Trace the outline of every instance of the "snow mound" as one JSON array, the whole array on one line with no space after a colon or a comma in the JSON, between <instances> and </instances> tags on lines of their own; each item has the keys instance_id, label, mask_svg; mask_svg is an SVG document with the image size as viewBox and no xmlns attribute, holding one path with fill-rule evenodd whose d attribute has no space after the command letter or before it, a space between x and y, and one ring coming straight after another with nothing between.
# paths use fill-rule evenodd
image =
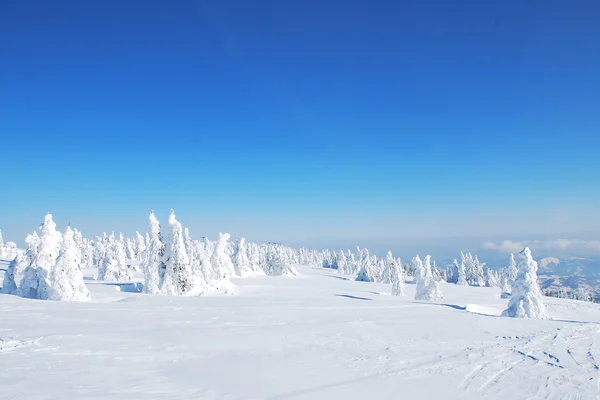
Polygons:
<instances>
[{"instance_id":1,"label":"snow mound","mask_svg":"<svg viewBox=\"0 0 600 400\"><path fill-rule=\"evenodd\" d=\"M484 306L476 304L469 304L465 307L465 311L476 314L494 316L499 316L501 315L503 310L501 309L496 308L488 306Z\"/></svg>"}]
</instances>

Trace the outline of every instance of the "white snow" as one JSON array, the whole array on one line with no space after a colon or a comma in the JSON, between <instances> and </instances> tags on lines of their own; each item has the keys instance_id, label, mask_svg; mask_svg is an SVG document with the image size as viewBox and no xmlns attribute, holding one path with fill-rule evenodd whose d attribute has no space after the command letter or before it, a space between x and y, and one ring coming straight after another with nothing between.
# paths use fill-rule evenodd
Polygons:
<instances>
[{"instance_id":1,"label":"white snow","mask_svg":"<svg viewBox=\"0 0 600 400\"><path fill-rule=\"evenodd\" d=\"M390 284L359 282L329 269L297 266L299 276L232 278L238 294L193 297L152 295L126 292L131 284L93 281L95 269L83 269L92 300L88 302L53 302L27 299L12 295L0 295L0 398L5 399L261 399L483 399L595 399L599 397L600 359L600 307L596 304L544 297L549 320L503 318L498 316L509 301L500 298L500 288L474 287L440 283L445 299L437 301L414 301L415 284L405 285L406 296L389 296ZM142 274L137 272L135 280L142 280Z\"/></svg>"}]
</instances>

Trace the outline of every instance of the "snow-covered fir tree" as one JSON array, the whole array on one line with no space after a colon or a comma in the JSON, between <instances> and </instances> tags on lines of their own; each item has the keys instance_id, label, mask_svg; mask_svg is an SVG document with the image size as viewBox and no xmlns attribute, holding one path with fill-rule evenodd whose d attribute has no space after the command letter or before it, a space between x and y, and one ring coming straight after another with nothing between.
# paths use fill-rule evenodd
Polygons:
<instances>
[{"instance_id":1,"label":"snow-covered fir tree","mask_svg":"<svg viewBox=\"0 0 600 400\"><path fill-rule=\"evenodd\" d=\"M357 276L355 280L357 281L370 282L375 282L376 280L374 268L375 268L372 262L372 259L368 250L365 249L361 251L362 260L361 258L361 266Z\"/></svg>"},{"instance_id":2,"label":"snow-covered fir tree","mask_svg":"<svg viewBox=\"0 0 600 400\"><path fill-rule=\"evenodd\" d=\"M416 289L415 300L440 300L443 296L438 281L433 278L431 267L431 256L427 255L424 262L417 256L413 259L414 269L416 273L417 285Z\"/></svg>"},{"instance_id":3,"label":"snow-covered fir tree","mask_svg":"<svg viewBox=\"0 0 600 400\"><path fill-rule=\"evenodd\" d=\"M4 274L2 287L0 293L7 294L13 294L17 292L16 276L18 275L19 271L26 268L27 257L23 254L20 251L15 258L11 262L8 266Z\"/></svg>"},{"instance_id":4,"label":"snow-covered fir tree","mask_svg":"<svg viewBox=\"0 0 600 400\"><path fill-rule=\"evenodd\" d=\"M124 238L122 234L119 235L119 240L115 242L115 257L117 265L116 266L115 278L114 280L118 282L127 282L132 280L132 272L128 265L126 251L126 246Z\"/></svg>"},{"instance_id":5,"label":"snow-covered fir tree","mask_svg":"<svg viewBox=\"0 0 600 400\"><path fill-rule=\"evenodd\" d=\"M348 262L346 256L343 251L340 251L340 252L337 258L338 273L342 274L346 274L349 272L348 269Z\"/></svg>"},{"instance_id":6,"label":"snow-covered fir tree","mask_svg":"<svg viewBox=\"0 0 600 400\"><path fill-rule=\"evenodd\" d=\"M136 236L134 240L134 245L135 259L141 262L145 259L145 255L146 245L144 237L137 231L136 232Z\"/></svg>"},{"instance_id":7,"label":"snow-covered fir tree","mask_svg":"<svg viewBox=\"0 0 600 400\"><path fill-rule=\"evenodd\" d=\"M246 243L246 239L242 237L238 241L236 245L235 256L234 260L235 260L234 264L235 270L237 275L242 277L254 275L254 271L252 271L248 252L248 248Z\"/></svg>"},{"instance_id":8,"label":"snow-covered fir tree","mask_svg":"<svg viewBox=\"0 0 600 400\"><path fill-rule=\"evenodd\" d=\"M50 280L51 284L48 298L51 300L64 301L83 301L88 300L90 296L82 275L78 261L81 257L81 252L74 238L74 233L69 226L64 233L61 248L57 259L50 276Z\"/></svg>"},{"instance_id":9,"label":"snow-covered fir tree","mask_svg":"<svg viewBox=\"0 0 600 400\"><path fill-rule=\"evenodd\" d=\"M504 316L518 318L523 318L546 319L547 317L542 295L537 280L537 270L538 266L537 262L533 260L530 249L527 247L520 252L521 260L518 267L518 274L512 286L512 294L507 309L501 314Z\"/></svg>"},{"instance_id":10,"label":"snow-covered fir tree","mask_svg":"<svg viewBox=\"0 0 600 400\"><path fill-rule=\"evenodd\" d=\"M394 260L394 263L390 262L389 267L390 275L390 279L392 286L392 290L391 294L395 296L404 296L405 282L405 278L403 269L402 264L400 260Z\"/></svg>"},{"instance_id":11,"label":"snow-covered fir tree","mask_svg":"<svg viewBox=\"0 0 600 400\"><path fill-rule=\"evenodd\" d=\"M165 257L166 271L161 288L161 292L168 295L186 295L191 294L194 288L194 278L184 242L182 225L177 220L174 211L171 210L168 222L170 227L168 245L166 249Z\"/></svg>"},{"instance_id":12,"label":"snow-covered fir tree","mask_svg":"<svg viewBox=\"0 0 600 400\"><path fill-rule=\"evenodd\" d=\"M504 270L501 275L500 288L501 286L501 298L505 299L506 298L510 298L511 294L511 286L509 283L509 279Z\"/></svg>"},{"instance_id":13,"label":"snow-covered fir tree","mask_svg":"<svg viewBox=\"0 0 600 400\"><path fill-rule=\"evenodd\" d=\"M487 287L498 287L498 281L494 271L487 267L486 272L486 283L485 283Z\"/></svg>"},{"instance_id":14,"label":"snow-covered fir tree","mask_svg":"<svg viewBox=\"0 0 600 400\"><path fill-rule=\"evenodd\" d=\"M48 298L50 287L50 274L58 256L62 240L61 234L56 229L56 225L53 220L51 214L47 214L39 229L41 233L35 254L35 258L30 265L26 267L23 278L19 284L18 292L20 296L29 298L46 299Z\"/></svg>"},{"instance_id":15,"label":"snow-covered fir tree","mask_svg":"<svg viewBox=\"0 0 600 400\"><path fill-rule=\"evenodd\" d=\"M125 252L127 260L135 260L136 256L133 243L130 238L126 238L125 243Z\"/></svg>"},{"instance_id":16,"label":"snow-covered fir tree","mask_svg":"<svg viewBox=\"0 0 600 400\"><path fill-rule=\"evenodd\" d=\"M214 269L218 272L222 279L228 279L235 275L235 270L231 259L227 251L227 243L231 236L227 233L224 234L220 233L212 254L211 263Z\"/></svg>"},{"instance_id":17,"label":"snow-covered fir tree","mask_svg":"<svg viewBox=\"0 0 600 400\"><path fill-rule=\"evenodd\" d=\"M160 291L160 271L165 269L163 258L165 253L165 245L162 238L160 230L160 224L152 210L149 217L150 232L148 236L148 244L145 253L145 258L143 262L144 282L144 292L150 294L158 294Z\"/></svg>"}]
</instances>

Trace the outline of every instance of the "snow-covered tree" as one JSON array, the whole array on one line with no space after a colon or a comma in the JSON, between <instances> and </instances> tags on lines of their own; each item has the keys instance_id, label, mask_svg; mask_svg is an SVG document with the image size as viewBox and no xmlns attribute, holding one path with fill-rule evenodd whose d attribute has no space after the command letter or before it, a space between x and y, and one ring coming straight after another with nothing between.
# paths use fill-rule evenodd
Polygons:
<instances>
[{"instance_id":1,"label":"snow-covered tree","mask_svg":"<svg viewBox=\"0 0 600 400\"><path fill-rule=\"evenodd\" d=\"M120 267L117 257L117 254L119 246L118 242L113 233L112 233L107 237L105 238L103 246L104 246L105 250L101 263L99 266L96 279L104 281L119 281Z\"/></svg>"},{"instance_id":2,"label":"snow-covered tree","mask_svg":"<svg viewBox=\"0 0 600 400\"><path fill-rule=\"evenodd\" d=\"M495 274L494 271L489 268L487 268L486 273L486 286L489 287L496 287L498 286L498 282Z\"/></svg>"},{"instance_id":3,"label":"snow-covered tree","mask_svg":"<svg viewBox=\"0 0 600 400\"><path fill-rule=\"evenodd\" d=\"M171 210L168 222L170 230L169 235L169 244L166 250L165 258L166 262L166 271L164 280L161 288L161 292L168 295L185 295L190 294L194 288L194 278L185 246L182 225L176 219L175 212Z\"/></svg>"},{"instance_id":4,"label":"snow-covered tree","mask_svg":"<svg viewBox=\"0 0 600 400\"><path fill-rule=\"evenodd\" d=\"M511 285L509 284L509 280L507 275L504 271L501 275L501 280L500 284L501 290L501 298L505 299L506 298L510 298L511 296Z\"/></svg>"},{"instance_id":5,"label":"snow-covered tree","mask_svg":"<svg viewBox=\"0 0 600 400\"><path fill-rule=\"evenodd\" d=\"M0 229L0 259L4 259L5 258L4 247L4 243L3 239L2 232Z\"/></svg>"},{"instance_id":6,"label":"snow-covered tree","mask_svg":"<svg viewBox=\"0 0 600 400\"><path fill-rule=\"evenodd\" d=\"M125 243L125 250L126 258L129 260L135 260L136 256L133 243L130 238L126 238Z\"/></svg>"},{"instance_id":7,"label":"snow-covered tree","mask_svg":"<svg viewBox=\"0 0 600 400\"><path fill-rule=\"evenodd\" d=\"M362 253L361 267L355 280L358 281L371 282L375 282L376 280L374 268L370 254L368 250L364 249Z\"/></svg>"},{"instance_id":8,"label":"snow-covered tree","mask_svg":"<svg viewBox=\"0 0 600 400\"><path fill-rule=\"evenodd\" d=\"M134 240L134 248L135 256L136 260L137 260L141 262L145 259L145 255L144 253L146 249L145 240L143 236L137 231L136 232L136 236Z\"/></svg>"},{"instance_id":9,"label":"snow-covered tree","mask_svg":"<svg viewBox=\"0 0 600 400\"><path fill-rule=\"evenodd\" d=\"M518 267L518 274L512 286L512 295L507 308L502 314L504 316L518 318L523 318L546 319L547 317L542 295L537 280L537 262L533 260L530 249L527 247L520 252L521 260Z\"/></svg>"},{"instance_id":10,"label":"snow-covered tree","mask_svg":"<svg viewBox=\"0 0 600 400\"><path fill-rule=\"evenodd\" d=\"M214 250L212 254L211 263L213 267L218 271L222 278L229 279L230 277L235 275L234 267L230 257L227 252L227 243L231 236L227 233L223 234L219 233L219 237L215 246Z\"/></svg>"},{"instance_id":11,"label":"snow-covered tree","mask_svg":"<svg viewBox=\"0 0 600 400\"><path fill-rule=\"evenodd\" d=\"M404 296L405 281L404 272L402 266L401 260L394 260L394 262L389 264L390 279L392 286L392 295L397 296Z\"/></svg>"},{"instance_id":12,"label":"snow-covered tree","mask_svg":"<svg viewBox=\"0 0 600 400\"><path fill-rule=\"evenodd\" d=\"M470 253L465 254L461 253L466 264L466 280L470 286L484 286L485 284L483 265L481 264L476 256L475 257Z\"/></svg>"},{"instance_id":13,"label":"snow-covered tree","mask_svg":"<svg viewBox=\"0 0 600 400\"><path fill-rule=\"evenodd\" d=\"M115 258L117 263L115 280L119 282L127 282L132 280L132 272L127 263L126 246L124 238L121 233L119 239L115 244Z\"/></svg>"},{"instance_id":14,"label":"snow-covered tree","mask_svg":"<svg viewBox=\"0 0 600 400\"><path fill-rule=\"evenodd\" d=\"M86 238L83 238L82 248L81 261L81 268L92 268L94 264L94 245L92 241Z\"/></svg>"},{"instance_id":15,"label":"snow-covered tree","mask_svg":"<svg viewBox=\"0 0 600 400\"><path fill-rule=\"evenodd\" d=\"M4 274L2 287L0 293L9 294L13 294L17 292L16 277L20 270L24 269L27 261L27 257L23 254L20 251L15 258L11 262L8 266Z\"/></svg>"},{"instance_id":16,"label":"snow-covered tree","mask_svg":"<svg viewBox=\"0 0 600 400\"><path fill-rule=\"evenodd\" d=\"M246 242L246 239L242 237L237 243L236 247L235 256L235 268L237 275L242 277L254 275L251 268L250 261L248 254L248 250Z\"/></svg>"},{"instance_id":17,"label":"snow-covered tree","mask_svg":"<svg viewBox=\"0 0 600 400\"><path fill-rule=\"evenodd\" d=\"M343 251L342 250L339 254L337 259L338 259L337 263L338 267L338 271L337 272L341 274L347 274L348 272L348 264L347 259Z\"/></svg>"},{"instance_id":18,"label":"snow-covered tree","mask_svg":"<svg viewBox=\"0 0 600 400\"><path fill-rule=\"evenodd\" d=\"M51 284L48 299L53 300L83 301L89 299L89 293L86 286L80 269L78 260L82 255L74 238L74 234L69 226L64 233L60 252L50 276L50 280Z\"/></svg>"},{"instance_id":19,"label":"snow-covered tree","mask_svg":"<svg viewBox=\"0 0 600 400\"><path fill-rule=\"evenodd\" d=\"M73 229L73 238L75 245L77 253L76 255L77 257L77 263L79 267L81 267L83 254L84 250L83 236L81 232L77 229Z\"/></svg>"},{"instance_id":20,"label":"snow-covered tree","mask_svg":"<svg viewBox=\"0 0 600 400\"><path fill-rule=\"evenodd\" d=\"M144 278L144 292L150 294L158 294L160 291L160 271L166 269L163 259L165 252L165 245L162 238L160 230L160 223L156 218L152 210L149 217L150 233L148 236L148 245L146 251L146 256L143 264Z\"/></svg>"},{"instance_id":21,"label":"snow-covered tree","mask_svg":"<svg viewBox=\"0 0 600 400\"><path fill-rule=\"evenodd\" d=\"M19 284L18 292L20 296L29 298L48 299L50 287L50 274L58 256L62 240L61 234L56 231L56 224L53 222L51 214L47 214L39 229L41 233L35 254L35 260L25 269L23 278Z\"/></svg>"},{"instance_id":22,"label":"snow-covered tree","mask_svg":"<svg viewBox=\"0 0 600 400\"><path fill-rule=\"evenodd\" d=\"M413 260L413 265L416 272L417 284L415 298L415 300L440 300L443 296L438 281L434 279L431 268L431 256L426 255L424 264L417 255Z\"/></svg>"}]
</instances>

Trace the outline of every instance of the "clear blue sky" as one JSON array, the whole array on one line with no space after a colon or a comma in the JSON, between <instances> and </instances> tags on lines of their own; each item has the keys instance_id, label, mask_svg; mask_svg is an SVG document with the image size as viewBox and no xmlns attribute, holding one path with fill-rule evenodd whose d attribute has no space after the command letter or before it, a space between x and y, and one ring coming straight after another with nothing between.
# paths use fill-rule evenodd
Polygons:
<instances>
[{"instance_id":1,"label":"clear blue sky","mask_svg":"<svg viewBox=\"0 0 600 400\"><path fill-rule=\"evenodd\" d=\"M600 229L600 2L594 1L294 1L131 1L85 1L7 0L0 2L0 110L1 166L0 225L6 239L19 240L38 225L45 212L51 211L62 228L69 222L94 236L105 230L146 230L148 209L154 208L163 220L172 206L194 236L215 236L219 230L252 239L317 244L382 238L466 236L573 235Z\"/></svg>"}]
</instances>

